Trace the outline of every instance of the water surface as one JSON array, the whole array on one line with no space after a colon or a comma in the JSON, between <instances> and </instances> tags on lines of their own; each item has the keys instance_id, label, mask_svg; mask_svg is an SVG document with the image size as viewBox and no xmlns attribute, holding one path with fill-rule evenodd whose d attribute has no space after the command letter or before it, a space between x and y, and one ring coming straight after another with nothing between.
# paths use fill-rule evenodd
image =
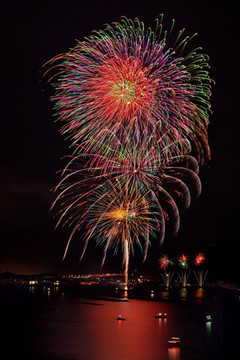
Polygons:
<instances>
[{"instance_id":1,"label":"water surface","mask_svg":"<svg viewBox=\"0 0 240 360\"><path fill-rule=\"evenodd\" d=\"M173 296L169 292L165 291L158 293L158 298L163 300L155 300L155 294L147 300L131 299L127 301L111 301L100 298L85 298L74 295L66 295L50 291L39 294L14 294L6 296L1 295L1 328L5 333L5 345L7 344L9 355L16 352L18 357L23 355L25 359L62 360L133 360L158 360L173 359L177 360L224 359L226 353L230 354L237 345L233 342L237 327L233 324L237 316L235 312L239 310L239 299L233 298L227 304L227 321L225 318L225 301L223 295L218 293L210 294L199 289L194 291L182 290ZM168 341L172 336L181 337L181 348L168 348ZM156 319L155 315L160 312L167 313L167 319ZM210 313L213 319L213 323L206 323L204 317ZM120 313L127 320L123 321L116 320Z\"/></svg>"}]
</instances>

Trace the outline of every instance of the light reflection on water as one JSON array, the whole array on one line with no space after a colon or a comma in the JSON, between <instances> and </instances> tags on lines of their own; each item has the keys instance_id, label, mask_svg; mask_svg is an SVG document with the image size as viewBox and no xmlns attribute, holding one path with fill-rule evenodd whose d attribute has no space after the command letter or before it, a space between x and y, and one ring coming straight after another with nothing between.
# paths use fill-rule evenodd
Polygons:
<instances>
[{"instance_id":1,"label":"light reflection on water","mask_svg":"<svg viewBox=\"0 0 240 360\"><path fill-rule=\"evenodd\" d=\"M161 299L166 300L170 299L169 298L169 291L168 290L164 290L160 292L160 295Z\"/></svg>"},{"instance_id":2,"label":"light reflection on water","mask_svg":"<svg viewBox=\"0 0 240 360\"><path fill-rule=\"evenodd\" d=\"M206 338L208 343L212 342L211 341L212 325L212 323L210 322L206 322Z\"/></svg>"},{"instance_id":3,"label":"light reflection on water","mask_svg":"<svg viewBox=\"0 0 240 360\"><path fill-rule=\"evenodd\" d=\"M168 359L171 360L180 360L180 348L169 348L168 351Z\"/></svg>"},{"instance_id":4,"label":"light reflection on water","mask_svg":"<svg viewBox=\"0 0 240 360\"><path fill-rule=\"evenodd\" d=\"M186 289L174 292L170 290L155 293L154 301L147 300L127 299L128 293L127 291L121 293L123 302L119 299L87 298L68 295L62 296L61 292L46 287L43 295L29 293L33 301L39 301L35 307L38 311L30 314L26 313L26 318L30 319L28 327L24 325L26 345L33 359L82 360L147 360L165 360L192 359L196 360L221 359L221 328L222 324L221 317L222 308L221 302L214 303L214 296L209 306L209 298L205 296L205 292L201 289L194 290ZM169 348L168 343L172 336L181 338L181 348ZM213 322L205 323L205 314L213 314ZM167 313L167 319L155 318L158 313ZM127 320L123 321L116 320L120 313ZM27 343L28 335L27 330L32 339L31 344ZM216 315L220 320L215 324ZM160 298L165 301L155 300ZM213 310L219 312L214 314Z\"/></svg>"},{"instance_id":5,"label":"light reflection on water","mask_svg":"<svg viewBox=\"0 0 240 360\"><path fill-rule=\"evenodd\" d=\"M194 351L194 359L209 359L206 355L206 345L212 340L205 336L204 327L205 311L195 313L195 305L189 309L186 303L173 303L157 301L151 301L130 299L129 301L106 301L102 299L86 299L66 297L46 298L48 307L59 311L42 311L40 318L36 319L35 329L38 335L32 350L45 356L51 354L61 359L108 360L113 359L118 360L122 359L129 360L160 360L169 359L176 360L180 359L181 348L168 348L168 341L173 336L180 337L184 351ZM155 315L161 312L168 314L167 319L156 319ZM123 321L116 320L120 313L127 320ZM126 300L127 291L121 299ZM197 321L193 321L191 311ZM187 291L183 292L187 297Z\"/></svg>"},{"instance_id":6,"label":"light reflection on water","mask_svg":"<svg viewBox=\"0 0 240 360\"><path fill-rule=\"evenodd\" d=\"M199 289L194 290L194 295L196 302L197 303L201 304L203 300L204 296L204 290L203 288L199 288Z\"/></svg>"},{"instance_id":7,"label":"light reflection on water","mask_svg":"<svg viewBox=\"0 0 240 360\"><path fill-rule=\"evenodd\" d=\"M185 288L183 288L179 290L180 297L182 301L186 301L187 300L188 290Z\"/></svg>"},{"instance_id":8,"label":"light reflection on water","mask_svg":"<svg viewBox=\"0 0 240 360\"><path fill-rule=\"evenodd\" d=\"M55 309L57 299L57 307L60 311L47 311L43 310L40 319L36 319L35 330L37 330L38 336L32 350L41 353L45 355L50 353L57 357L61 355L63 359L86 359L93 360L128 359L145 360L148 358L152 360L168 359L168 342L170 335L178 335L177 328L172 334L167 325L168 319L156 319L155 315L160 312L170 312L172 320L175 316L175 310L173 305L165 303L144 301L142 300L120 301L86 300L82 301L80 298L72 299L62 297L54 300L48 298L48 308ZM124 321L116 321L120 313L126 320Z\"/></svg>"}]
</instances>

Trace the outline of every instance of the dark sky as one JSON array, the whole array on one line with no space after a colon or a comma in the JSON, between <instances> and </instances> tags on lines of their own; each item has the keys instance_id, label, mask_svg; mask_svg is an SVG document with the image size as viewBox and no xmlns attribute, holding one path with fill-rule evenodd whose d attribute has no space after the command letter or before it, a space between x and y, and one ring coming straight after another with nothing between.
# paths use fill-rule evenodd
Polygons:
<instances>
[{"instance_id":1,"label":"dark sky","mask_svg":"<svg viewBox=\"0 0 240 360\"><path fill-rule=\"evenodd\" d=\"M96 1L57 1L53 0L11 1L0 1L2 45L1 72L1 173L0 239L1 243L0 260L0 273L7 270L18 273L98 271L101 258L101 250L95 251L93 246L89 248L82 264L78 264L81 242L74 240L66 261L62 263L61 259L69 233L66 229L53 230L55 222L53 215L48 212L53 199L51 191L60 178L56 172L63 167L62 156L70 154L69 144L59 133L60 125L54 122L52 104L49 99L53 92L51 88L42 78L42 67L45 62L75 45L75 39L81 40L93 30L102 28L104 24L119 20L122 14L131 18L138 17L145 22L147 26L154 26L153 20L160 14L164 12L166 29L172 18L176 18L176 28L180 29L185 27L187 34L199 33L195 41L210 57L211 77L217 82L213 89L212 104L213 113L210 118L209 136L212 153L212 159L209 168L201 169L200 173L203 189L201 197L192 203L190 209L181 215L181 229L177 238L166 240L162 249L153 247L145 265L145 269L156 267L156 260L162 251L178 255L182 250L190 254L196 251L205 251L208 255L213 273L222 278L237 278L238 267L239 219L239 181L238 177L239 149L238 103L239 99L239 60L237 49L239 41L238 12L231 1L160 0ZM112 258L110 254L104 270L119 270L121 256L112 266ZM140 262L136 256L136 266L140 266Z\"/></svg>"}]
</instances>

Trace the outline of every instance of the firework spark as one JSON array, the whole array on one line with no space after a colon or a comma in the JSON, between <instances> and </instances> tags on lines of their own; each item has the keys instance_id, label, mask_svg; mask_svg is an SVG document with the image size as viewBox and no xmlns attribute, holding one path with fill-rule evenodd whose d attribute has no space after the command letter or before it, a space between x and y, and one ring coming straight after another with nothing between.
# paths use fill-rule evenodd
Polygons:
<instances>
[{"instance_id":1,"label":"firework spark","mask_svg":"<svg viewBox=\"0 0 240 360\"><path fill-rule=\"evenodd\" d=\"M160 257L159 261L160 265L160 268L166 270L168 266L173 264L173 263L168 256L169 255L162 255L164 256Z\"/></svg>"},{"instance_id":2,"label":"firework spark","mask_svg":"<svg viewBox=\"0 0 240 360\"><path fill-rule=\"evenodd\" d=\"M178 275L183 287L185 288L187 285L187 281L190 273L191 272L187 270L188 268L188 258L185 254L181 254L178 258L178 263L181 268L182 268L181 272L178 272Z\"/></svg>"},{"instance_id":3,"label":"firework spark","mask_svg":"<svg viewBox=\"0 0 240 360\"><path fill-rule=\"evenodd\" d=\"M198 253L195 258L195 262L194 262L196 266L200 266L204 261L205 263L205 255L202 253Z\"/></svg>"},{"instance_id":4,"label":"firework spark","mask_svg":"<svg viewBox=\"0 0 240 360\"><path fill-rule=\"evenodd\" d=\"M181 254L178 258L179 266L183 268L183 269L187 269L188 267L188 258L185 254Z\"/></svg>"},{"instance_id":5,"label":"firework spark","mask_svg":"<svg viewBox=\"0 0 240 360\"><path fill-rule=\"evenodd\" d=\"M205 270L205 272L202 267L200 270L196 272L194 270L194 274L197 280L198 284L200 288L202 287L204 282L206 278L207 272L209 271ZM199 268L204 263L206 259L204 254L202 253L198 253L195 258L195 266L197 266Z\"/></svg>"}]
</instances>

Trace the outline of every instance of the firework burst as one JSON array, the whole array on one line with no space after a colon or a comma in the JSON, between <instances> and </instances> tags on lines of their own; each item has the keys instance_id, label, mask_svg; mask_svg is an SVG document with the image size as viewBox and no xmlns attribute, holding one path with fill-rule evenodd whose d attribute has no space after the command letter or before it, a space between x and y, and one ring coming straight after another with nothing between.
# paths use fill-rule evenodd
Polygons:
<instances>
[{"instance_id":1,"label":"firework burst","mask_svg":"<svg viewBox=\"0 0 240 360\"><path fill-rule=\"evenodd\" d=\"M188 155L182 157L179 161L178 166L174 162L178 161L174 157L172 167L163 167L153 148L146 147L146 143L142 143L135 149L132 142L127 151L119 152L119 157L112 158L108 167L108 172L105 173L106 163L104 158L104 166L101 165L102 157L99 160L97 165L94 168L84 164L84 159L80 156L72 156L71 159L64 170L62 179L56 188L57 197L53 204L53 208L57 202L60 207L58 224L60 223L65 224L65 220L72 225L80 219L80 224L82 224L82 209L87 203L94 192L98 194L105 188L109 190L111 187L115 186L117 191L110 190L111 194L116 194L116 201L120 201L124 189L124 198L129 197L129 201L136 194L143 197L147 194L147 196L157 207L158 218L160 226L158 233L159 245L163 242L165 235L166 222L171 222L171 226L168 230L168 235L173 236L177 235L180 224L180 217L178 207L180 204L184 208L189 208L191 199L191 193L199 195L201 188L201 184L197 174L198 170L198 165L195 159Z\"/></svg>"},{"instance_id":2,"label":"firework burst","mask_svg":"<svg viewBox=\"0 0 240 360\"><path fill-rule=\"evenodd\" d=\"M87 151L92 150L95 145L93 140L96 136L101 144L110 144L113 148L117 137L120 141L127 132L138 131L143 137L154 136L157 143L161 137L162 144L161 148L166 148L169 143L180 141L184 138L198 142L193 130L196 124L200 135L204 134L207 144L206 128L208 124L209 102L211 82L208 72L207 56L200 53L200 47L183 56L183 50L190 40L189 36L183 37L184 30L180 31L174 44L170 46L170 41L166 31L162 31L162 17L156 21L156 30L146 29L138 19L134 21L124 18L121 22L106 26L104 30L96 31L82 42L78 42L68 53L59 55L51 60L47 65L52 69L58 68L58 81L53 84L56 90L53 100L56 104L57 114L60 121L64 123L61 133L67 133L74 144L86 144Z\"/></svg>"},{"instance_id":3,"label":"firework burst","mask_svg":"<svg viewBox=\"0 0 240 360\"><path fill-rule=\"evenodd\" d=\"M158 205L154 201L149 190L143 194L134 192L129 193L127 187L122 187L119 182L106 181L101 185L94 184L90 191L79 193L76 183L74 185L62 184L62 188L57 200L61 200L60 220L65 224L69 224L73 229L65 250L64 258L65 257L72 237L76 232L82 231L85 243L81 258L83 257L87 246L90 240L94 239L97 245L103 246L104 250L104 255L102 261L103 266L108 249L113 248L115 255L120 247L124 255L123 256L123 266L125 263L125 279L127 284L127 278L129 262L129 257L130 249L134 254L134 244L137 244L143 252L143 262L146 259L148 247L150 243L150 238L156 238L161 226L159 219Z\"/></svg>"},{"instance_id":4,"label":"firework burst","mask_svg":"<svg viewBox=\"0 0 240 360\"><path fill-rule=\"evenodd\" d=\"M169 288L171 280L172 280L174 273L174 272L171 273L166 271L168 267L173 265L173 261L167 256L169 255L164 255L159 259L160 267L163 271L163 273L161 273L162 278L167 288Z\"/></svg>"},{"instance_id":5,"label":"firework burst","mask_svg":"<svg viewBox=\"0 0 240 360\"><path fill-rule=\"evenodd\" d=\"M188 267L188 258L185 254L181 254L178 258L179 266L185 269L189 268Z\"/></svg>"},{"instance_id":6,"label":"firework burst","mask_svg":"<svg viewBox=\"0 0 240 360\"><path fill-rule=\"evenodd\" d=\"M178 263L182 270L180 271L182 272L178 272L178 275L183 287L185 288L187 285L187 281L190 273L191 272L187 270L188 268L188 258L185 254L181 254L178 258Z\"/></svg>"},{"instance_id":7,"label":"firework burst","mask_svg":"<svg viewBox=\"0 0 240 360\"><path fill-rule=\"evenodd\" d=\"M159 261L160 265L160 268L166 270L168 266L173 264L173 263L168 256L169 255L162 255L164 256L160 257Z\"/></svg>"},{"instance_id":8,"label":"firework burst","mask_svg":"<svg viewBox=\"0 0 240 360\"><path fill-rule=\"evenodd\" d=\"M192 37L184 36L184 30L179 31L175 42L171 42L174 20L168 35L163 29L162 16L156 20L156 29L145 29L144 24L137 19L133 21L123 17L121 21L106 26L104 30L96 31L65 53L55 57L46 64L48 76L53 70L55 72L49 81L54 81L55 95L51 98L55 103L56 114L62 125L61 132L71 139L74 150L73 155L63 172L61 181L56 188L57 196L53 206L60 205L58 224L67 224L73 228L66 247L65 256L73 235L82 231L85 243L82 256L91 238L95 239L96 244L104 247L103 264L108 248L122 249L126 284L130 250L134 250L134 244L138 244L143 251L145 260L151 237L158 238L160 245L165 237L165 223L170 219L172 236L178 233L180 221L178 206L189 207L192 196L198 197L202 189L198 174L198 165L210 158L207 130L210 107L209 103L211 83L208 72L208 57L201 53L201 47L185 53L185 49ZM187 269L187 259L181 258L178 263ZM190 156L192 149L197 160Z\"/></svg>"},{"instance_id":9,"label":"firework burst","mask_svg":"<svg viewBox=\"0 0 240 360\"><path fill-rule=\"evenodd\" d=\"M200 288L202 287L204 282L206 278L207 272L209 271L205 270L205 272L202 267L201 269L196 272L195 270L194 273L194 274L197 280L198 284ZM204 254L202 253L198 253L195 258L195 259L194 263L197 268L198 266L198 268L202 266L206 259Z\"/></svg>"},{"instance_id":10,"label":"firework burst","mask_svg":"<svg viewBox=\"0 0 240 360\"><path fill-rule=\"evenodd\" d=\"M195 258L195 262L194 262L196 266L199 266L205 262L205 255L202 253L198 253Z\"/></svg>"}]
</instances>

